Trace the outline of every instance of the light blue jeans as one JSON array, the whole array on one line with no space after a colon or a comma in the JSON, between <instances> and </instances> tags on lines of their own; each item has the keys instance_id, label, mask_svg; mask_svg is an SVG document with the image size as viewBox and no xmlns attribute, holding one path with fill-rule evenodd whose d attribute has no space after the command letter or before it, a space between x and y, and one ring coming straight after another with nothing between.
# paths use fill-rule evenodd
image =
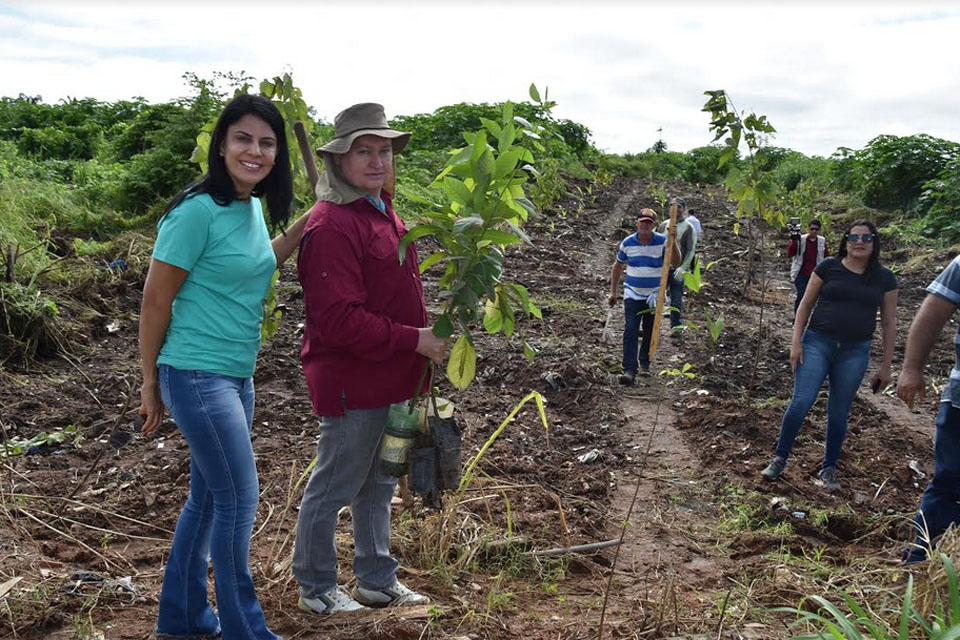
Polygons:
<instances>
[{"instance_id":1,"label":"light blue jeans","mask_svg":"<svg viewBox=\"0 0 960 640\"><path fill-rule=\"evenodd\" d=\"M825 454L821 468L835 466L847 433L847 424L849 412L868 365L871 340L859 341L837 341L809 328L804 331L802 339L803 353L803 363L798 363L792 400L783 418L776 452L777 456L787 459L803 422L816 400L824 380L829 377Z\"/></svg>"},{"instance_id":2,"label":"light blue jeans","mask_svg":"<svg viewBox=\"0 0 960 640\"><path fill-rule=\"evenodd\" d=\"M161 364L158 369L162 399L188 444L190 451L190 488L188 498L178 521L164 576L159 604L157 635L187 638L214 636L222 631L223 637L232 640L279 640L267 627L248 566L250 540L258 503L259 487L250 434L253 419L254 391L252 378L234 378L202 371L180 370ZM208 564L212 560L219 620L207 599Z\"/></svg>"},{"instance_id":3,"label":"light blue jeans","mask_svg":"<svg viewBox=\"0 0 960 640\"><path fill-rule=\"evenodd\" d=\"M393 585L399 564L390 555L390 528L391 502L398 479L378 473L378 449L385 430L389 407L366 410L349 410L341 417L321 417L317 463L305 490L299 513L292 570L304 597L312 598L337 585L337 554L334 537L338 511L350 504L354 534L355 556L353 566L357 583L365 588L380 589Z\"/></svg>"}]
</instances>

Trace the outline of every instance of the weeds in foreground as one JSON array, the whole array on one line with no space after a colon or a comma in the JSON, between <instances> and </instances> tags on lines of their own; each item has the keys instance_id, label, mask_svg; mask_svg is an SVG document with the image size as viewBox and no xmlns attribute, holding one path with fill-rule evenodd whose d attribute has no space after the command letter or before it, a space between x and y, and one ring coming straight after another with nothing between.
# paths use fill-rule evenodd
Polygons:
<instances>
[{"instance_id":1,"label":"weeds in foreground","mask_svg":"<svg viewBox=\"0 0 960 640\"><path fill-rule=\"evenodd\" d=\"M879 640L910 640L916 638L932 640L944 640L960 638L960 594L956 572L952 561L948 555L941 553L933 562L942 564L946 577L946 590L938 590L931 612L924 612L915 602L915 584L913 575L909 575L902 596L889 589L882 591L869 601L855 597L846 589L836 589L844 608L824 597L816 595L803 599L816 606L816 611L805 610L806 602L801 602L801 608L779 608L774 610L797 614L799 620L792 626L813 629L812 635L794 635L791 640L815 640L819 638L834 638L838 640L858 640L868 638Z\"/></svg>"},{"instance_id":2,"label":"weeds in foreground","mask_svg":"<svg viewBox=\"0 0 960 640\"><path fill-rule=\"evenodd\" d=\"M791 628L801 630L803 634L792 636L792 640L813 640L819 638L833 638L837 640L944 640L960 638L960 583L953 559L960 553L960 536L955 528L941 537L929 561L912 565L907 569L899 567L866 572L846 580L845 586L836 586L835 575L827 579L833 582L827 595L808 595L803 597L797 607L778 607L771 611L789 613L797 617ZM900 578L903 571L907 571L905 584ZM892 578L887 584L886 577Z\"/></svg>"}]
</instances>

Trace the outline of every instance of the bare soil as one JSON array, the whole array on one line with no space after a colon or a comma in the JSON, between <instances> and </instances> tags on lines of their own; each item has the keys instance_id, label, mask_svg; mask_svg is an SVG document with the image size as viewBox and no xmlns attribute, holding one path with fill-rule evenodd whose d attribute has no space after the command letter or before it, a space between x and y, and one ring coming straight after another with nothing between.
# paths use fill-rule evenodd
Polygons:
<instances>
[{"instance_id":1,"label":"bare soil","mask_svg":"<svg viewBox=\"0 0 960 640\"><path fill-rule=\"evenodd\" d=\"M508 258L507 275L528 287L543 310L543 321L523 320L518 329L539 354L532 362L523 358L518 337L481 337L476 383L459 393L441 383L441 395L454 399L465 434L465 459L473 456L515 405L533 389L544 395L550 430L544 429L532 404L518 415L480 463L483 474L464 502L473 534L460 530L451 560L477 554L457 572L427 559L420 547L438 517L419 503L395 511L395 549L405 583L432 596L437 608L321 620L299 611L288 563L300 491L291 489L314 455L318 431L299 366L303 300L292 269L284 270L278 295L288 309L280 333L263 349L258 365L254 441L262 492L250 563L271 628L289 638L596 638L611 568L614 572L605 613L604 634L617 638L668 638L684 634L731 638L783 638L786 619L763 612L766 607L797 604L804 593L784 578L776 555L812 553L840 568L870 557L894 565L931 466L931 444L936 398L911 413L888 391L875 396L863 387L851 413L849 434L839 466L843 490L831 495L816 484L825 417L824 401L817 403L802 431L784 481L765 484L758 474L770 457L792 387L788 351L793 295L782 239L764 229L766 286L744 290L745 239L732 233L732 205L718 189L678 183L665 186L697 209L705 230L701 248L708 286L687 298L686 316L703 327L704 309L726 317L726 329L715 346L702 330L687 330L678 345L663 335L652 374L628 389L618 386L622 310L615 309L613 345L602 341L609 273L617 243L632 231L634 209L656 204L647 181L619 179L586 199L568 199L560 213L543 216L529 225L535 246L514 250ZM133 273L76 295L90 309L71 356L0 369L0 420L7 440L76 425L84 440L46 446L4 460L0 470L0 584L19 578L6 594L0 585L0 638L107 638L150 639L165 557L189 481L188 449L172 423L150 440L139 435L133 421L138 394L137 314L142 281ZM943 253L902 272L897 370L907 326L923 295L922 288L951 256ZM523 552L617 539L625 526L625 545L592 553L537 558ZM341 524L341 582L352 583L348 514ZM931 361L930 374L943 380L953 355L945 337ZM908 247L892 246L885 256L903 262L911 255ZM693 364L694 379L657 373ZM756 382L747 393L758 352ZM758 335L761 297L765 324ZM429 298L435 275L425 275Z\"/></svg>"}]
</instances>

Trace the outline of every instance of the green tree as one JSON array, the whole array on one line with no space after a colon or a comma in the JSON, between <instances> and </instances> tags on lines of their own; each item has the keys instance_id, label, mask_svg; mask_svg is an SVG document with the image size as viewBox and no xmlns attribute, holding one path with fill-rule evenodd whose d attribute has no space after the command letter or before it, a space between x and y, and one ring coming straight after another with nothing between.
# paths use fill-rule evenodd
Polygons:
<instances>
[{"instance_id":1,"label":"green tree","mask_svg":"<svg viewBox=\"0 0 960 640\"><path fill-rule=\"evenodd\" d=\"M776 186L770 167L775 165L777 150L770 150L767 144L768 138L776 132L765 116L751 113L745 115L738 110L723 90L704 92L709 98L702 110L711 116L710 131L714 133L714 142L723 138L723 148L718 167L725 167L737 156L741 141L746 142L747 154L740 166L729 166L725 184L737 202L735 232L739 234L741 221L746 221L748 231L747 276L744 283L744 294L750 283L756 280L758 271L762 276L760 310L757 329L757 345L754 363L747 392L749 397L755 382L763 342L764 296L766 289L766 273L763 267L762 233L753 229L755 221L762 220L774 227L782 227L785 222L784 214L776 206Z\"/></svg>"},{"instance_id":2,"label":"green tree","mask_svg":"<svg viewBox=\"0 0 960 640\"><path fill-rule=\"evenodd\" d=\"M436 265L444 265L444 272L438 283L443 304L432 331L439 337L448 337L457 331L461 334L451 351L447 371L449 379L456 388L465 389L476 375L476 355L472 326L481 321L490 334L502 332L510 338L516 331L517 310L539 317L541 312L531 301L526 287L503 280L505 248L515 243L530 242L520 226L535 209L522 188L534 172L532 152L518 143L531 131L529 121L515 115L513 103L506 102L497 121L484 118L480 131L463 133L467 145L454 153L434 182L445 192L448 202L434 206L404 238L400 247L401 259L406 253L406 246L417 238L432 236L440 248L424 260L420 267L422 272ZM532 358L535 350L521 338L524 353ZM531 97L540 104L538 91L531 85Z\"/></svg>"},{"instance_id":3,"label":"green tree","mask_svg":"<svg viewBox=\"0 0 960 640\"><path fill-rule=\"evenodd\" d=\"M887 210L899 209L907 213L922 213L920 198L923 192L925 183L935 179L960 152L960 144L923 134L911 136L879 135L872 140L862 149L854 152L841 148L835 156L838 165L836 175L838 186L859 194L866 205Z\"/></svg>"},{"instance_id":4,"label":"green tree","mask_svg":"<svg viewBox=\"0 0 960 640\"><path fill-rule=\"evenodd\" d=\"M921 199L921 206L928 210L923 220L925 229L932 235L940 236L950 242L956 242L960 237L960 157L954 157L944 168L935 179L925 182L923 186L924 190Z\"/></svg>"}]
</instances>

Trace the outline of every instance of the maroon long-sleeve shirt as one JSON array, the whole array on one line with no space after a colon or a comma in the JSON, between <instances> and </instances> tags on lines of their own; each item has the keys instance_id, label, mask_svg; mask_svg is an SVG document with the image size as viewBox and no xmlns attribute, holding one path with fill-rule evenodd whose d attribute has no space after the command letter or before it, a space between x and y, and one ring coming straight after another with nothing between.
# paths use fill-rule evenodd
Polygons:
<instances>
[{"instance_id":1,"label":"maroon long-sleeve shirt","mask_svg":"<svg viewBox=\"0 0 960 640\"><path fill-rule=\"evenodd\" d=\"M319 201L313 208L301 242L298 264L299 278L304 290L306 318L301 360L314 409L319 416L342 416L345 409L369 409L386 406L412 397L426 359L415 352L418 341L418 328L426 326L426 311L416 249L412 242L407 246L405 261L401 266L398 256L399 243L407 229L393 210L389 194L382 193L387 210L383 213L364 198L345 205ZM429 388L427 379L421 392Z\"/></svg>"}]
</instances>

